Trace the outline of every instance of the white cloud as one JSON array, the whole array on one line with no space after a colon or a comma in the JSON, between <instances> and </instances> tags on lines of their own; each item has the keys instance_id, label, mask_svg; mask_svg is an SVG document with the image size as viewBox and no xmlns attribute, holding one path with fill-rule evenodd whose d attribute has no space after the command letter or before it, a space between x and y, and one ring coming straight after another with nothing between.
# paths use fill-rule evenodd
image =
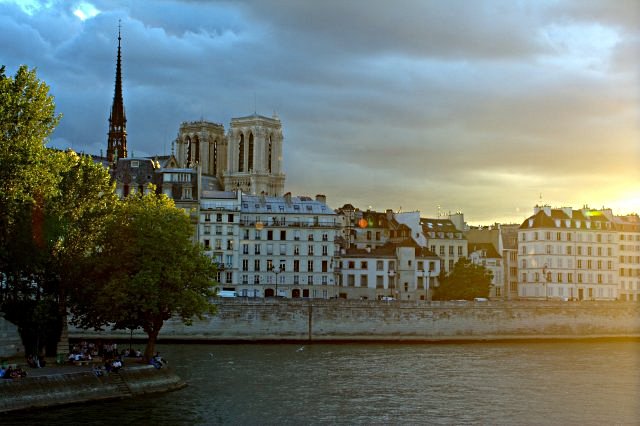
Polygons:
<instances>
[{"instance_id":1,"label":"white cloud","mask_svg":"<svg viewBox=\"0 0 640 426\"><path fill-rule=\"evenodd\" d=\"M82 21L92 18L98 15L101 12L95 6L89 3L83 2L75 6L72 13Z\"/></svg>"}]
</instances>

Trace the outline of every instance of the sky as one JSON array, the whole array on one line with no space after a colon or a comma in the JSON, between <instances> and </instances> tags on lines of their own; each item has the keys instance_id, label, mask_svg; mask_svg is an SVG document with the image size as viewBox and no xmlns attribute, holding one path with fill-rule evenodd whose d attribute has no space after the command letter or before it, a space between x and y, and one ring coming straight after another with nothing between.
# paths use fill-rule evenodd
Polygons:
<instances>
[{"instance_id":1,"label":"sky","mask_svg":"<svg viewBox=\"0 0 640 426\"><path fill-rule=\"evenodd\" d=\"M501 1L413 0L264 0L200 1L196 0L72 1L0 0L0 62L12 76L21 64L37 69L37 76L48 84L62 119L47 145L95 154L106 151L109 114L113 98L119 20L122 34L123 94L126 109L129 156L169 155L181 122L205 119L229 127L230 119L256 113L270 117L277 113L283 125L285 189L295 195L325 194L332 209L350 203L361 209L419 211L424 218L462 211L468 224L519 223L532 214L534 205L611 208L615 214L640 213L640 4L637 0L509 0Z\"/></svg>"}]
</instances>

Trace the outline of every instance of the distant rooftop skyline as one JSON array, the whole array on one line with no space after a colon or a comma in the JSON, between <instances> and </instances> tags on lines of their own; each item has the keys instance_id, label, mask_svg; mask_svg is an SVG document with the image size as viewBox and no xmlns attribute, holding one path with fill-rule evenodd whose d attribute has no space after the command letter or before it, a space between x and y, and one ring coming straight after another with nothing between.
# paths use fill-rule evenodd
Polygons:
<instances>
[{"instance_id":1,"label":"distant rooftop skyline","mask_svg":"<svg viewBox=\"0 0 640 426\"><path fill-rule=\"evenodd\" d=\"M640 3L634 1L433 1L405 1L402 7L385 1L300 2L296 1L227 2L90 0L77 2L0 0L0 20L4 38L0 53L8 74L14 74L20 64L36 67L39 77L49 84L62 120L49 145L95 154L106 153L109 114L113 98L119 19L122 33L122 88L127 117L128 151L138 156L169 154L181 122L203 119L228 126L232 117L278 114L283 124L285 191L302 195L325 194L332 209L350 203L359 209L421 211L423 217L436 217L439 212L462 211L470 224L519 223L532 214L534 205L609 207L617 214L640 212Z\"/></svg>"}]
</instances>

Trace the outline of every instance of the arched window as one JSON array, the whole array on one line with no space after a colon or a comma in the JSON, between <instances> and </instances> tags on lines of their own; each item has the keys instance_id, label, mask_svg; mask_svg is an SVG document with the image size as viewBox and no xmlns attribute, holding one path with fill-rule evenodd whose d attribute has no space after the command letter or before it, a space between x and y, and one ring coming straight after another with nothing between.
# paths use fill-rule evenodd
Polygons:
<instances>
[{"instance_id":1,"label":"arched window","mask_svg":"<svg viewBox=\"0 0 640 426\"><path fill-rule=\"evenodd\" d=\"M200 146L199 139L197 135L194 137L195 151L195 155L194 160L195 162L199 162L200 160L199 156Z\"/></svg>"},{"instance_id":2,"label":"arched window","mask_svg":"<svg viewBox=\"0 0 640 426\"><path fill-rule=\"evenodd\" d=\"M218 150L218 141L216 138L213 143L211 156L212 162L211 160L212 165L211 169L214 176L218 175L217 174L217 170Z\"/></svg>"},{"instance_id":3,"label":"arched window","mask_svg":"<svg viewBox=\"0 0 640 426\"><path fill-rule=\"evenodd\" d=\"M248 171L252 171L254 167L253 168L254 150L254 137L252 133L250 133L249 138L249 142L248 163Z\"/></svg>"},{"instance_id":4,"label":"arched window","mask_svg":"<svg viewBox=\"0 0 640 426\"><path fill-rule=\"evenodd\" d=\"M191 163L192 160L191 155L191 140L189 136L187 136L185 140L186 148L187 165Z\"/></svg>"},{"instance_id":5,"label":"arched window","mask_svg":"<svg viewBox=\"0 0 640 426\"><path fill-rule=\"evenodd\" d=\"M268 146L268 172L271 173L272 171L272 135L269 135Z\"/></svg>"},{"instance_id":6,"label":"arched window","mask_svg":"<svg viewBox=\"0 0 640 426\"><path fill-rule=\"evenodd\" d=\"M238 171L240 172L244 172L244 135L240 134L239 150L238 157Z\"/></svg>"}]
</instances>

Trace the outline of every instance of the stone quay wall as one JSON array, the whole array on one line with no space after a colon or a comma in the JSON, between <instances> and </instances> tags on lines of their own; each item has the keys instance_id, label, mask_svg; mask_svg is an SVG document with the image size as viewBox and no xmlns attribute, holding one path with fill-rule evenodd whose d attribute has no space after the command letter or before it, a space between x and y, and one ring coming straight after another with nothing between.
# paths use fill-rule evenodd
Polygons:
<instances>
[{"instance_id":1,"label":"stone quay wall","mask_svg":"<svg viewBox=\"0 0 640 426\"><path fill-rule=\"evenodd\" d=\"M24 349L17 326L7 320L0 314L0 359L22 356L24 355Z\"/></svg>"},{"instance_id":2,"label":"stone quay wall","mask_svg":"<svg viewBox=\"0 0 640 426\"><path fill-rule=\"evenodd\" d=\"M564 302L548 301L482 302L366 301L334 300L238 299L217 300L217 313L186 327L178 318L166 322L158 338L163 341L407 341L493 340L640 337L640 304L625 302ZM98 333L70 328L70 338L104 338L129 339L129 331L109 331ZM145 338L144 334L136 330L133 338Z\"/></svg>"},{"instance_id":3,"label":"stone quay wall","mask_svg":"<svg viewBox=\"0 0 640 426\"><path fill-rule=\"evenodd\" d=\"M77 372L64 374L57 374L17 379L0 379L0 413L12 411L94 401L132 397L143 394L176 390L187 385L169 369L157 369L150 365L128 367L123 369L117 374L110 374L99 377L90 371Z\"/></svg>"}]
</instances>

